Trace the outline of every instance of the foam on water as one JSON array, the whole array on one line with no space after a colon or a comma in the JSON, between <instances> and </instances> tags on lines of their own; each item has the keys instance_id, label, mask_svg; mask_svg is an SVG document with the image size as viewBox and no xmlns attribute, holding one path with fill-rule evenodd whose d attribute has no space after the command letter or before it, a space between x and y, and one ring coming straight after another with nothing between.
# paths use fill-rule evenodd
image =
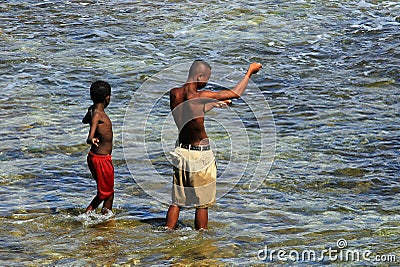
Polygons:
<instances>
[{"instance_id":1,"label":"foam on water","mask_svg":"<svg viewBox=\"0 0 400 267\"><path fill-rule=\"evenodd\" d=\"M107 221L115 217L114 213L113 212L108 210L108 211L106 214L98 213L91 211L92 212L83 213L75 217L76 220L80 222L85 226L91 226L99 224Z\"/></svg>"},{"instance_id":2,"label":"foam on water","mask_svg":"<svg viewBox=\"0 0 400 267\"><path fill-rule=\"evenodd\" d=\"M278 263L258 262L256 252L267 244L273 248L318 249L333 245L338 238L346 237L351 249L371 249L376 254L399 253L399 144L399 44L400 6L397 1L211 1L206 5L189 1L99 1L26 1L10 0L0 2L0 69L2 73L0 81L0 196L1 243L0 266L25 265L75 266L92 265L204 265L278 265ZM127 106L133 94L147 79L167 68L197 58L229 66L242 75L250 61L261 61L265 67L253 78L271 107L277 131L275 160L267 178L256 192L250 193L243 184L236 185L209 210L209 232L200 235L193 227L194 210L181 210L179 230L171 232L162 230L167 207L145 193L133 180L126 165L122 147L122 127ZM109 80L113 91L110 105L107 109L114 126L115 216L109 218L100 214L80 215L97 190L86 164L87 147L85 143L88 128L80 122L90 104L89 85L96 79ZM171 169L167 162L163 162L159 152L154 157L163 179L171 181ZM226 134L213 127L215 142L227 142ZM223 170L229 158L223 152L217 160L219 171ZM243 116L246 127L253 129L254 117ZM150 173L145 169L133 169L136 174L145 178ZM344 266L338 262L324 262L325 266ZM160 112L151 122L155 125L164 114ZM231 108L243 110L239 99ZM138 158L129 158L137 165L142 164Z\"/></svg>"}]
</instances>

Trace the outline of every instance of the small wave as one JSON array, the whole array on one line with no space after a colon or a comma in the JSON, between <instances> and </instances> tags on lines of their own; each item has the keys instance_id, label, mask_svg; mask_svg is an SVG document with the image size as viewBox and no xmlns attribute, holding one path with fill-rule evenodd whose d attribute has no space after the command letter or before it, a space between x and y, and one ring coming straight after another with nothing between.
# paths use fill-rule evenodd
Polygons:
<instances>
[{"instance_id":1,"label":"small wave","mask_svg":"<svg viewBox=\"0 0 400 267\"><path fill-rule=\"evenodd\" d=\"M113 212L109 210L106 214L98 214L94 212L84 213L81 214L75 217L77 221L82 222L83 225L86 226L91 226L99 224L105 222L109 220L115 216Z\"/></svg>"}]
</instances>

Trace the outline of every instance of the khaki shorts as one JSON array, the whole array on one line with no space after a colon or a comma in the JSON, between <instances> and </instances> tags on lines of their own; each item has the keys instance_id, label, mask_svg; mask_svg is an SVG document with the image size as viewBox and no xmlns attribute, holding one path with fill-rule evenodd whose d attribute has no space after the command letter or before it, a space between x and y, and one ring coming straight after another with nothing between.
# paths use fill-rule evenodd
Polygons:
<instances>
[{"instance_id":1,"label":"khaki shorts","mask_svg":"<svg viewBox=\"0 0 400 267\"><path fill-rule=\"evenodd\" d=\"M202 151L190 150L178 147L172 152L171 152L174 169L172 193L172 203L176 205L181 206L200 208L205 208L210 206L215 203L216 195L216 177L217 173L216 168L216 164L213 152L210 150Z\"/></svg>"}]
</instances>

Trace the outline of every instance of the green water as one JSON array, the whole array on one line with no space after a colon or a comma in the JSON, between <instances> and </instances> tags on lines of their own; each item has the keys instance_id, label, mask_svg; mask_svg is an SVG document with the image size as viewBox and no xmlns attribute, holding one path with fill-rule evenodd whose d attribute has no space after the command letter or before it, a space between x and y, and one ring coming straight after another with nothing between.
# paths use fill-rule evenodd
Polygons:
<instances>
[{"instance_id":1,"label":"green water","mask_svg":"<svg viewBox=\"0 0 400 267\"><path fill-rule=\"evenodd\" d=\"M400 262L399 222L400 128L399 66L400 6L396 1L210 1L206 4L188 1L81 1L1 1L0 6L0 89L0 135L0 208L1 232L0 266L110 266L114 265L167 266L395 266ZM259 61L265 66L253 79L268 103L275 123L276 138L273 164L261 186L252 193L242 182L227 185L233 188L210 209L209 232L193 231L193 210L183 210L177 232L165 232L162 228L167 206L148 194L133 180L124 156L122 131L126 112L134 93L151 77L164 69L198 58L244 73L250 61ZM97 79L107 80L113 87L111 103L107 111L113 123L114 135L113 157L116 175L115 218L104 222L90 223L80 220L79 216L95 194L95 182L90 179L86 161L88 148L85 144L88 128L80 122L90 102L88 91L90 84ZM346 239L349 249L360 251L371 250L373 255L396 255L397 262L340 261L326 258L322 261L263 261L256 256L266 245L271 249L320 251L337 246L338 239ZM170 179L170 167L159 154L154 154L158 170L166 180ZM225 134L211 128L210 134L218 144L226 142ZM217 155L219 173L227 166L229 158L223 153ZM138 166L137 173L146 178L147 171L134 161ZM244 124L251 129L252 117L244 116ZM244 106L238 103L231 109L239 110ZM257 150L252 150L250 157L257 158Z\"/></svg>"}]
</instances>

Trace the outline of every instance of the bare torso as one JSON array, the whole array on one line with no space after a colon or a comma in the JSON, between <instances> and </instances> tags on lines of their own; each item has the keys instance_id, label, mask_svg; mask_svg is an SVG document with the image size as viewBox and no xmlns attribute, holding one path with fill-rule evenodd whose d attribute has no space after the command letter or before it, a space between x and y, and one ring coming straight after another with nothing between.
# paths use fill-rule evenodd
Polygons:
<instances>
[{"instance_id":1,"label":"bare torso","mask_svg":"<svg viewBox=\"0 0 400 267\"><path fill-rule=\"evenodd\" d=\"M170 106L174 119L179 131L179 143L185 144L198 145L208 145L208 138L205 130L204 123L204 100L198 99L192 97L192 93L184 87L175 88L170 91Z\"/></svg>"},{"instance_id":2,"label":"bare torso","mask_svg":"<svg viewBox=\"0 0 400 267\"><path fill-rule=\"evenodd\" d=\"M91 148L91 152L102 155L107 155L112 153L113 140L113 136L112 125L111 121L107 115L104 110L97 110L91 107L88 111L83 121L85 123L89 123L91 128L95 126L95 130L93 138L97 138L98 140L97 145L92 144Z\"/></svg>"}]
</instances>

